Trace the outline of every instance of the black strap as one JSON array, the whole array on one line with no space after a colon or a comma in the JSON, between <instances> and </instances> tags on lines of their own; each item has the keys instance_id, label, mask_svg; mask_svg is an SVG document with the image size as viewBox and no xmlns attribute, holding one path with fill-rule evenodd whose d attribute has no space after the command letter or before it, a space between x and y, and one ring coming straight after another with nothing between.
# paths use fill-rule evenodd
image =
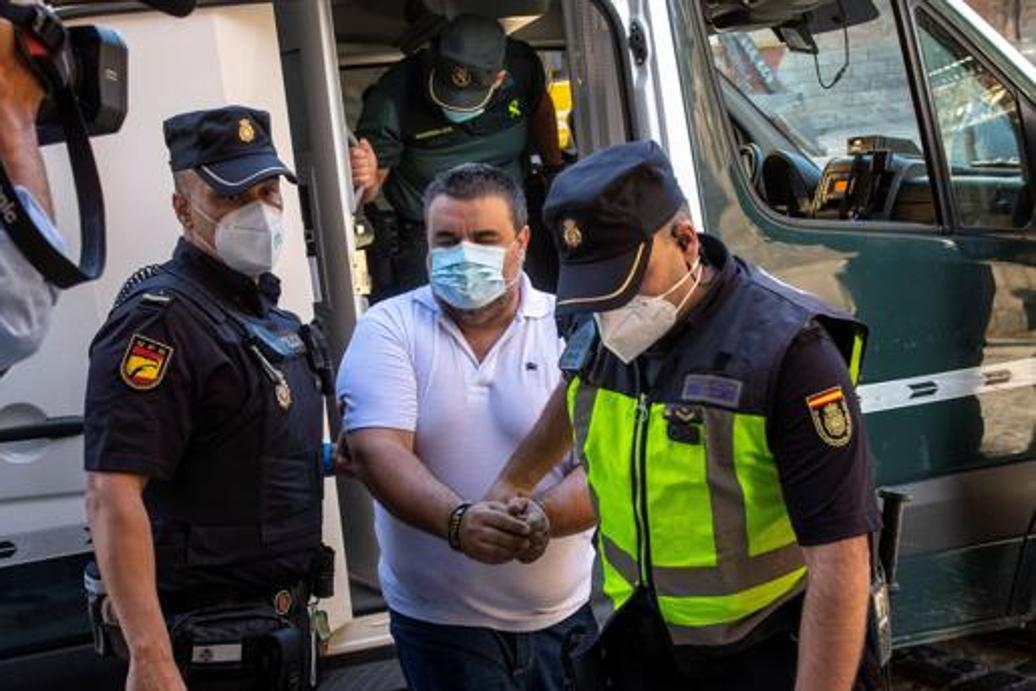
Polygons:
<instances>
[{"instance_id":1,"label":"black strap","mask_svg":"<svg viewBox=\"0 0 1036 691\"><path fill-rule=\"evenodd\" d=\"M9 236L32 266L51 284L64 289L99 277L103 271L106 256L103 194L87 130L74 92L68 80L71 56L67 44L67 33L55 15L39 5L20 6L0 1L0 16L12 22L16 27L19 47L34 73L48 89L50 97L54 99L64 134L76 188L81 234L81 250L78 264L74 263L52 245L35 224L21 202L1 160L0 162L0 214Z\"/></svg>"}]
</instances>

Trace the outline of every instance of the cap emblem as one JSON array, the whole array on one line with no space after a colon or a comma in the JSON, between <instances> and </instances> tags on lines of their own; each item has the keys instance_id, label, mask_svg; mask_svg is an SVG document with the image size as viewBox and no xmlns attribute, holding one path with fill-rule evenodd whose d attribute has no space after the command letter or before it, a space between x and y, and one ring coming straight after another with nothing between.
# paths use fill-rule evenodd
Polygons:
<instances>
[{"instance_id":1,"label":"cap emblem","mask_svg":"<svg viewBox=\"0 0 1036 691\"><path fill-rule=\"evenodd\" d=\"M566 246L570 249L577 249L582 243L583 239L582 232L574 219L564 219L562 226L562 238Z\"/></svg>"},{"instance_id":2,"label":"cap emblem","mask_svg":"<svg viewBox=\"0 0 1036 691\"><path fill-rule=\"evenodd\" d=\"M241 142L248 144L254 141L256 136L255 130L249 119L244 118L239 121L239 128L238 135Z\"/></svg>"},{"instance_id":3,"label":"cap emblem","mask_svg":"<svg viewBox=\"0 0 1036 691\"><path fill-rule=\"evenodd\" d=\"M451 70L450 77L452 82L455 87L462 89L469 87L472 82L472 76L471 72L467 67L461 66L454 66Z\"/></svg>"}]
</instances>

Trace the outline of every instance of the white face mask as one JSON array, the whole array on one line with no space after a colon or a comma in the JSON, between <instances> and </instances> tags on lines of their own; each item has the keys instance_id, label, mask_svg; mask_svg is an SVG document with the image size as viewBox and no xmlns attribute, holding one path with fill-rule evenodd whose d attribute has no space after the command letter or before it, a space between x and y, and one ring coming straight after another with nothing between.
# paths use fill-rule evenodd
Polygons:
<instances>
[{"instance_id":1,"label":"white face mask","mask_svg":"<svg viewBox=\"0 0 1036 691\"><path fill-rule=\"evenodd\" d=\"M701 281L703 270L699 259L687 274L662 295L656 296L635 295L626 305L616 309L594 315L603 344L624 363L628 364L645 351L675 326L679 311L697 288ZM679 305L675 305L665 298L674 292L694 275L694 283Z\"/></svg>"},{"instance_id":2,"label":"white face mask","mask_svg":"<svg viewBox=\"0 0 1036 691\"><path fill-rule=\"evenodd\" d=\"M278 260L283 244L282 212L263 201L254 201L227 214L217 222L195 205L196 210L205 218L215 225L215 249L220 259L231 268L253 278L272 270Z\"/></svg>"}]
</instances>

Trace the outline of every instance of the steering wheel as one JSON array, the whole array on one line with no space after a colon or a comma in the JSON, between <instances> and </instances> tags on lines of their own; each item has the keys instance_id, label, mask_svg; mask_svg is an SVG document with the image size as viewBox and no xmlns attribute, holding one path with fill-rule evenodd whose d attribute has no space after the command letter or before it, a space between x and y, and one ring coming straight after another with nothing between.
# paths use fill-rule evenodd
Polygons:
<instances>
[{"instance_id":1,"label":"steering wheel","mask_svg":"<svg viewBox=\"0 0 1036 691\"><path fill-rule=\"evenodd\" d=\"M761 148L756 144L751 142L742 145L739 149L739 158L743 166L751 184L754 188L764 199L766 198L765 191L762 181L762 177L764 156Z\"/></svg>"}]
</instances>

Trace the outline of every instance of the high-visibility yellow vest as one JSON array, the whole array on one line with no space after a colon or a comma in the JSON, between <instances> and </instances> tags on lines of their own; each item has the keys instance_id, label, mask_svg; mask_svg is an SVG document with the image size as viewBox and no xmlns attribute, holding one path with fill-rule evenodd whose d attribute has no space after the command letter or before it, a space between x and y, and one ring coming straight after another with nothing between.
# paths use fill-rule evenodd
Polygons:
<instances>
[{"instance_id":1,"label":"high-visibility yellow vest","mask_svg":"<svg viewBox=\"0 0 1036 691\"><path fill-rule=\"evenodd\" d=\"M567 352L561 364L569 373L568 405L576 436L575 447L584 464L600 521L597 541L599 577L594 609L602 626L641 586L650 590L675 645L718 646L736 642L805 587L806 568L783 499L776 462L768 443L766 412L772 409L771 390L784 355L794 339L807 328L825 328L844 355L854 383L858 375L867 329L861 324L727 254L719 242L709 237L704 244L722 268L707 302L669 351L671 357L651 395L640 386L637 362L627 367L596 342L590 321L570 340L570 348L592 351L585 357Z\"/></svg>"}]
</instances>

